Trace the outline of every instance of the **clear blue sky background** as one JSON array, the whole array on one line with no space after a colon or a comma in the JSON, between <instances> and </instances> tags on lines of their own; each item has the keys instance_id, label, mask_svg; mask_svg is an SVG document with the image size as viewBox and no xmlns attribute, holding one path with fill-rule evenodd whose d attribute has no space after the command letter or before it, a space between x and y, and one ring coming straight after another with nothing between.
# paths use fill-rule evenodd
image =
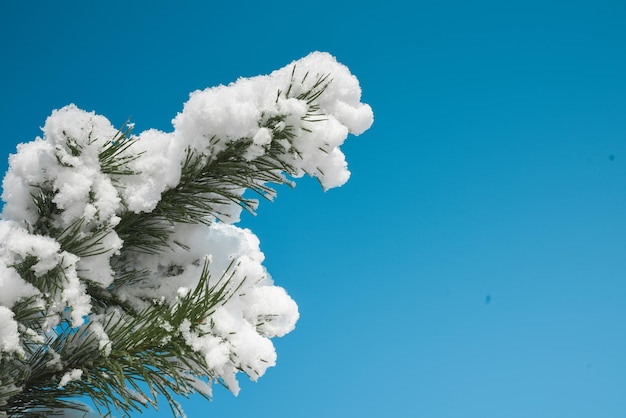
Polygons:
<instances>
[{"instance_id":1,"label":"clear blue sky background","mask_svg":"<svg viewBox=\"0 0 626 418\"><path fill-rule=\"evenodd\" d=\"M296 331L275 342L280 361L257 383L244 382L239 398L218 389L211 404L195 397L183 403L190 417L229 417L614 418L626 417L626 7L625 1L506 1L368 2L324 1L309 2L107 1L1 1L0 8L0 127L3 164L18 143L34 139L50 111L71 102L102 114L118 125L131 116L138 131L154 127L166 130L190 91L272 71L316 49L331 52L360 78L364 98L374 109L376 119L372 129L344 146L353 176L344 188L324 193L314 181L304 180L293 190L281 190L275 204L263 204L256 218L246 217L243 223L259 235L270 273L298 302L302 316ZM161 413L146 412L145 417L170 416L165 404Z\"/></svg>"}]
</instances>

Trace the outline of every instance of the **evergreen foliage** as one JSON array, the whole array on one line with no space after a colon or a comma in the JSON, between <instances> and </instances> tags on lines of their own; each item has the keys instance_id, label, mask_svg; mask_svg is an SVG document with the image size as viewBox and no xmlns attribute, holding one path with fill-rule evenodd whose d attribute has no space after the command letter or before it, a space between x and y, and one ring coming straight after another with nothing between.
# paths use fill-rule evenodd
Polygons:
<instances>
[{"instance_id":1,"label":"evergreen foliage","mask_svg":"<svg viewBox=\"0 0 626 418\"><path fill-rule=\"evenodd\" d=\"M260 112L256 127L270 133L270 141L259 146L254 136L235 137L210 135L202 148L186 145L179 163L179 181L162 189L159 200L149 211L132 208L124 193L132 179L143 174L138 167L147 154L138 144L145 139L135 135L128 123L105 139L94 124L82 130L83 138L64 130L59 134L63 139L50 149L56 160L51 166L72 171L81 169L81 161L95 161L96 173L109 181L121 197L114 213L107 217L102 205L102 187L90 186L87 203L97 209L90 216L68 217L69 208L60 197L63 189L52 175L36 181L25 175L30 201L23 204L23 218L16 215L17 210L5 210L0 237L6 240L1 253L6 279L0 279L0 290L12 280L23 284L22 293L0 304L0 319L9 319L10 326L0 333L6 341L0 343L0 416L47 417L68 409L86 410L79 398L89 396L102 415L117 411L125 416L151 405L156 407L158 395L164 396L176 417L184 413L173 397L197 392L210 399L212 381L236 391L226 366L214 362L214 344L228 346L228 364L256 380L265 370L237 356L236 343L226 337L217 313L235 297L247 316L245 302L262 285L274 288L263 270L253 278L245 257L235 257L215 270L211 250L194 257L189 263L171 261L166 264L140 262L192 252L191 240L186 240L183 225L211 228L232 223L234 205L254 213L257 201L243 196L248 190L271 201L275 194L271 184L293 184L291 179L306 173L319 177L324 175L322 167L306 168L297 161L310 159L298 142L334 117L319 102L333 82L333 73L297 73L297 64L293 64L288 84L276 87L275 104L293 101L305 106L299 115L286 107ZM156 288L167 279L178 281L196 271L193 288L178 287L173 296L164 292L160 298L144 290ZM256 332L262 337L280 336L294 327L292 323L275 332L268 325L276 313L257 314ZM86 268L103 259L111 269L110 279L101 279ZM12 160L13 177L5 178L5 189L18 177L18 160ZM322 143L316 148L327 155L337 146ZM270 364L274 361L260 354L256 360ZM9 203L14 196L6 189L3 198ZM16 335L19 342L10 343ZM80 310L87 303L88 311Z\"/></svg>"}]
</instances>

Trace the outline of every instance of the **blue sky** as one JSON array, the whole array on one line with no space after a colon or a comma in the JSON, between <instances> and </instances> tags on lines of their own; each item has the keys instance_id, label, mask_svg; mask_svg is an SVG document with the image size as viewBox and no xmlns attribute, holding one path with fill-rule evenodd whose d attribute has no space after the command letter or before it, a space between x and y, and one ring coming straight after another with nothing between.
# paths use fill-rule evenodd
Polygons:
<instances>
[{"instance_id":1,"label":"blue sky","mask_svg":"<svg viewBox=\"0 0 626 418\"><path fill-rule=\"evenodd\" d=\"M189 416L250 417L587 418L626 417L626 4L622 1L452 1L407 3L393 0L371 5L337 0L313 2L90 2L0 2L0 121L3 173L8 155L18 143L32 140L52 110L69 103L105 115L118 126L131 116L137 131L152 128L167 130L190 91L272 71L316 49L331 52L360 78L364 100L374 108L375 125L361 137L349 139L344 148L353 176L345 187L324 193L314 180L303 179L294 190L280 190L276 203L262 205L256 218L246 216L242 222L259 236L271 275L299 303L301 318L296 331L277 341L278 364L257 383L245 382L239 398L218 389L211 404L198 397L182 402ZM170 416L165 404L161 413L147 411L143 417Z\"/></svg>"}]
</instances>

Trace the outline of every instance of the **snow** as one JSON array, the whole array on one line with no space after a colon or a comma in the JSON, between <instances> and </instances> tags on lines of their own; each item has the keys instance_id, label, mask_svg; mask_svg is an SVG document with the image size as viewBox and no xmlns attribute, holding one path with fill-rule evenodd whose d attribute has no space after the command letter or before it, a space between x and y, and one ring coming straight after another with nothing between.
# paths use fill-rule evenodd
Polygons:
<instances>
[{"instance_id":1,"label":"snow","mask_svg":"<svg viewBox=\"0 0 626 418\"><path fill-rule=\"evenodd\" d=\"M209 161L234 142L248 144L243 157L252 164L267 153L274 140L288 150L279 158L294 169L294 178L307 174L317 177L325 190L343 185L350 176L341 146L350 133L359 135L371 126L374 117L370 107L362 103L358 80L329 54L316 52L268 75L238 80L233 84L192 92L182 111L175 116L171 133L151 129L132 136L132 144L117 156L125 159L128 174L110 174L102 165L100 152L119 136L116 128L103 116L69 105L53 112L42 129L42 137L18 146L16 154L10 156L9 169L3 181L3 207L0 231L0 352L22 353L19 328L11 308L24 297L36 297L46 311L46 325L51 328L69 315L71 327L79 327L87 321L102 355L109 355L113 347L104 325L112 313L94 312L86 283L106 289L139 311L158 301L174 310L197 286L207 260L210 272L209 287L227 285L225 300L210 309L205 320L196 325L187 319L176 329L169 323L162 323L163 330L182 336L190 348L202 354L211 369L234 393L238 393L237 371L242 370L254 381L276 362L276 353L271 338L283 336L293 330L299 317L297 305L282 287L277 286L265 268L258 238L249 230L236 225L242 207L235 203L220 204L221 220L207 219L207 224L176 224L170 239L172 245L158 254L132 254L133 269L146 272L142 280L110 288L116 276L111 260L124 251L124 243L115 231L124 213L153 212L165 191L176 188L181 178L181 167L188 150L196 151ZM101 234L94 254L71 253L47 233L71 228L81 238ZM29 278L60 274L62 290L38 289L15 269L31 258ZM38 208L33 199L43 191L52 192L55 211L46 225L40 225ZM81 369L74 369L62 375L59 388L82 377ZM290 141L273 137L289 129L296 136ZM210 382L197 381L197 387L210 394ZM314 100L308 99L323 86L326 90ZM62 362L54 356L53 366Z\"/></svg>"},{"instance_id":2,"label":"snow","mask_svg":"<svg viewBox=\"0 0 626 418\"><path fill-rule=\"evenodd\" d=\"M104 356L109 356L111 352L112 348L111 342L102 324L98 319L101 319L94 316L91 318L92 322L91 326L91 330L98 340L98 347L101 352Z\"/></svg>"},{"instance_id":3,"label":"snow","mask_svg":"<svg viewBox=\"0 0 626 418\"><path fill-rule=\"evenodd\" d=\"M14 268L4 265L0 265L0 306L12 307L17 301L29 296L37 295L37 289L29 283L24 281Z\"/></svg>"},{"instance_id":4,"label":"snow","mask_svg":"<svg viewBox=\"0 0 626 418\"><path fill-rule=\"evenodd\" d=\"M18 330L18 325L14 319L14 312L5 306L0 306L0 353L5 352L15 352L21 354L23 353L23 349L20 345Z\"/></svg>"},{"instance_id":5,"label":"snow","mask_svg":"<svg viewBox=\"0 0 626 418\"><path fill-rule=\"evenodd\" d=\"M294 329L296 321L298 317L298 308L294 301L289 297L283 288L276 286L258 286L247 290L245 295L241 297L244 318L251 324L255 324L257 330L261 335L269 337L281 337Z\"/></svg>"},{"instance_id":6,"label":"snow","mask_svg":"<svg viewBox=\"0 0 626 418\"><path fill-rule=\"evenodd\" d=\"M63 375L58 385L58 388L62 388L72 381L80 380L82 376L83 372L83 370L79 369L73 369Z\"/></svg>"},{"instance_id":7,"label":"snow","mask_svg":"<svg viewBox=\"0 0 626 418\"><path fill-rule=\"evenodd\" d=\"M62 370L63 368L63 364L61 356L51 348L48 349L48 353L52 358L53 359L47 362L46 363L46 367L47 367L54 370Z\"/></svg>"},{"instance_id":8,"label":"snow","mask_svg":"<svg viewBox=\"0 0 626 418\"><path fill-rule=\"evenodd\" d=\"M192 93L182 112L173 120L174 130L173 134L180 142L213 155L224 149L228 140L236 140L246 137L253 138L261 128L259 124L260 116L269 117L288 114L287 123L296 127L297 141L293 144L303 158L293 157L286 160L297 169L296 177L309 173L317 177L325 189L341 186L348 180L349 174L343 153L338 148L345 140L348 133L361 134L373 124L373 113L369 106L360 102L361 92L358 81L345 66L341 65L329 54L316 52L269 75L240 80L228 86L221 86ZM306 100L298 100L296 96L313 87L318 78L316 74L320 76L330 75L330 83L317 102L323 115L313 122L301 123L308 110ZM277 90L286 91L293 79L294 84L288 97L277 97ZM221 138L216 142L208 143L207 138Z\"/></svg>"}]
</instances>

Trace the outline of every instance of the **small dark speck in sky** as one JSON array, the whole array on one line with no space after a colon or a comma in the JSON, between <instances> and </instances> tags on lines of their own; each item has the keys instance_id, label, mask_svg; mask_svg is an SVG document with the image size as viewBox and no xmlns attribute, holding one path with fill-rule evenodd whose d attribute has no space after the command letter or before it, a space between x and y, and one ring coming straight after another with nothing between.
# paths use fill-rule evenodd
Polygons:
<instances>
[{"instance_id":1,"label":"small dark speck in sky","mask_svg":"<svg viewBox=\"0 0 626 418\"><path fill-rule=\"evenodd\" d=\"M485 304L489 304L491 301L491 295L486 295L485 300Z\"/></svg>"},{"instance_id":2,"label":"small dark speck in sky","mask_svg":"<svg viewBox=\"0 0 626 418\"><path fill-rule=\"evenodd\" d=\"M612 153L610 156L609 154L609 159L610 161L614 161L615 159L615 157Z\"/></svg>"}]
</instances>

